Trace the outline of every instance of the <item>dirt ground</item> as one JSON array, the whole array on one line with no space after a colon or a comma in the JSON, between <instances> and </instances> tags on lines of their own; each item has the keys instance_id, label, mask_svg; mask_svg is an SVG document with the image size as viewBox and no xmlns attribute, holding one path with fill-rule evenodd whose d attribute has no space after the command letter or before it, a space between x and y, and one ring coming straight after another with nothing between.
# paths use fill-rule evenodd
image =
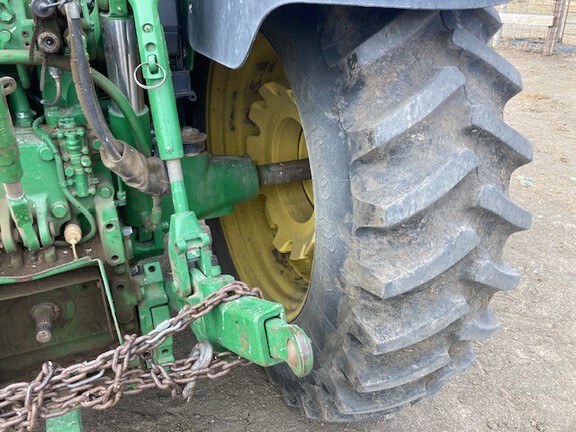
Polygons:
<instances>
[{"instance_id":1,"label":"dirt ground","mask_svg":"<svg viewBox=\"0 0 576 432\"><path fill-rule=\"evenodd\" d=\"M506 112L506 119L535 144L534 163L514 172L511 192L517 201L534 214L533 228L528 232L514 235L508 243L506 254L512 265L521 270L523 278L517 291L497 296L492 304L502 323L501 331L487 341L476 344L477 362L473 368L450 383L434 397L403 410L390 419L347 425L335 425L304 420L298 410L286 407L277 388L268 382L264 372L255 366L235 371L228 377L217 381L200 383L193 401L187 404L159 391L150 391L141 396L126 398L114 409L104 412L85 412L84 419L86 431L182 431L327 431L396 432L421 431L576 431L576 194L576 57L557 55L543 58L540 54L505 51L505 55L519 68L525 80L525 91L511 101Z\"/></svg>"}]
</instances>

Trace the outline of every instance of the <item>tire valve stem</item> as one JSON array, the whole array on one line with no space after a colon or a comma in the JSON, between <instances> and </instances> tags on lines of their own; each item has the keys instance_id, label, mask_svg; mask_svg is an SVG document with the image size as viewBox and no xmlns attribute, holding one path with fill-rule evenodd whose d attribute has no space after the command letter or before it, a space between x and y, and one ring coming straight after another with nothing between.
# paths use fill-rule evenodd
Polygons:
<instances>
[{"instance_id":1,"label":"tire valve stem","mask_svg":"<svg viewBox=\"0 0 576 432\"><path fill-rule=\"evenodd\" d=\"M57 306L51 303L42 303L32 307L31 314L35 321L36 339L39 343L46 343L50 341L52 337L53 325L54 320L57 318L59 310Z\"/></svg>"},{"instance_id":2,"label":"tire valve stem","mask_svg":"<svg viewBox=\"0 0 576 432\"><path fill-rule=\"evenodd\" d=\"M71 245L72 252L75 260L78 260L78 255L76 245L81 241L82 235L81 227L76 223L71 222L66 225L64 232L64 238L67 243Z\"/></svg>"}]
</instances>

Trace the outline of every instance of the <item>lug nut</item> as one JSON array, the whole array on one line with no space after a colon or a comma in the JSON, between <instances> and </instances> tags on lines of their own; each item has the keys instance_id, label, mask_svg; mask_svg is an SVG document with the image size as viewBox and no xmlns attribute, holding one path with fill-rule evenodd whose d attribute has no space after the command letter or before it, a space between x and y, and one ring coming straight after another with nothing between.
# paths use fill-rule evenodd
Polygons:
<instances>
[{"instance_id":1,"label":"lug nut","mask_svg":"<svg viewBox=\"0 0 576 432\"><path fill-rule=\"evenodd\" d=\"M51 303L41 303L41 304L34 306L31 312L36 324L36 340L41 343L46 343L52 339L53 321L57 318L59 310L57 306Z\"/></svg>"}]
</instances>

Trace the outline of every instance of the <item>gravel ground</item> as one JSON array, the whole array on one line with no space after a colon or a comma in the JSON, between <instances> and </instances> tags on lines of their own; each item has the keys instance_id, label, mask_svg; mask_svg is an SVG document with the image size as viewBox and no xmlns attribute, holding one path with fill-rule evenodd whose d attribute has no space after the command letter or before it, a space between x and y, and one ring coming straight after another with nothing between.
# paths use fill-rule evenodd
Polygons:
<instances>
[{"instance_id":1,"label":"gravel ground","mask_svg":"<svg viewBox=\"0 0 576 432\"><path fill-rule=\"evenodd\" d=\"M476 344L477 363L471 370L451 382L434 397L401 411L392 418L356 424L336 425L304 420L298 411L285 405L276 387L269 383L263 371L255 367L234 371L229 377L212 382L200 382L193 401L187 404L159 391L150 391L141 396L127 398L111 411L86 413L84 418L87 431L281 431L388 431L392 432L427 431L576 431L576 354L575 341L576 229L576 109L576 57L557 55L546 57L537 54L508 51L503 53L522 71L526 90L511 101L506 111L506 119L535 144L535 162L515 172L512 178L512 196L534 214L533 228L528 232L514 235L508 243L506 254L509 261L524 274L517 291L496 296L492 304L502 323L502 329L490 340Z\"/></svg>"}]
</instances>

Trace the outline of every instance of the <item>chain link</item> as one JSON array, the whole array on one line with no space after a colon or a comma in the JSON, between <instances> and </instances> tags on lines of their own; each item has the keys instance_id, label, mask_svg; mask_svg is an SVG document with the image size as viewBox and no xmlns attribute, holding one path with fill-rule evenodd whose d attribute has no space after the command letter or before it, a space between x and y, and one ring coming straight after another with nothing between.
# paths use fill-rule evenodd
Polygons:
<instances>
[{"instance_id":1,"label":"chain link","mask_svg":"<svg viewBox=\"0 0 576 432\"><path fill-rule=\"evenodd\" d=\"M246 365L250 362L230 352L213 354L208 366L202 349L193 349L189 357L169 363L156 364L152 357L153 351L168 338L186 329L191 323L205 315L221 303L233 301L244 296L263 297L259 289L250 289L243 282L233 281L194 306L187 305L174 317L160 324L147 335L127 335L122 345L101 354L94 359L63 368L50 361L45 362L36 378L30 382L15 383L0 389L0 432L12 428L19 431L32 430L40 417L46 419L59 416L78 408L90 408L101 410L114 406L123 395L136 394L153 387L171 391L172 398L181 395L185 386L199 379L215 379L227 374L234 367ZM130 366L137 359L147 363L149 368L145 369Z\"/></svg>"}]
</instances>

